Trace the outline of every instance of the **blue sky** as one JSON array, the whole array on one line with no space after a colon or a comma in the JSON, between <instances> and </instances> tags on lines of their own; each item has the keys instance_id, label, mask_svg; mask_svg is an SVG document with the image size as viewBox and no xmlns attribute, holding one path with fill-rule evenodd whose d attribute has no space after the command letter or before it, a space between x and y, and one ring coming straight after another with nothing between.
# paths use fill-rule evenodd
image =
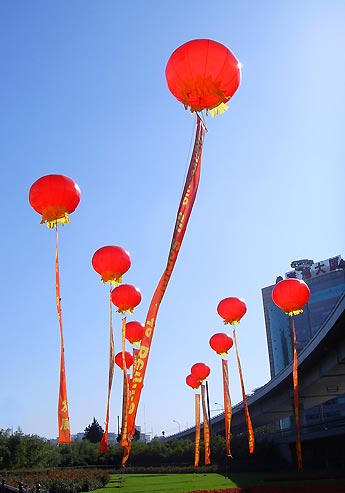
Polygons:
<instances>
[{"instance_id":1,"label":"blue sky","mask_svg":"<svg viewBox=\"0 0 345 493\"><path fill-rule=\"evenodd\" d=\"M293 0L289 2L234 0L119 1L63 0L59 2L4 0L0 3L0 140L2 233L1 250L1 363L0 428L20 426L24 432L49 437L57 436L57 406L59 355L59 332L55 306L54 273L55 233L39 224L40 219L27 202L30 185L44 174L59 173L72 177L81 187L82 200L69 225L60 230L60 270L68 397L72 433L82 432L94 417L104 425L108 374L108 291L90 265L93 252L107 244L121 245L131 253L132 265L124 280L140 288L143 299L131 320L143 321L157 283L164 268L194 136L195 118L168 92L164 71L169 56L177 47L192 38L211 38L228 46L243 64L241 86L229 104L229 111L214 119L208 118L199 191L177 263L158 316L137 422L149 434L169 434L194 423L193 392L184 382L194 362L203 361L211 366L209 381L211 409L220 409L214 402L222 402L221 361L208 346L210 335L225 329L216 311L218 302L229 295L244 298L248 310L237 332L247 393L270 380L261 290L289 270L292 259L307 258L321 260L344 253L343 197L344 169L345 6L343 1ZM116 431L121 407L121 374L116 369L112 393L110 431ZM230 390L233 403L242 400L234 353L229 353ZM121 316L114 314L115 350L120 350Z\"/></svg>"}]
</instances>

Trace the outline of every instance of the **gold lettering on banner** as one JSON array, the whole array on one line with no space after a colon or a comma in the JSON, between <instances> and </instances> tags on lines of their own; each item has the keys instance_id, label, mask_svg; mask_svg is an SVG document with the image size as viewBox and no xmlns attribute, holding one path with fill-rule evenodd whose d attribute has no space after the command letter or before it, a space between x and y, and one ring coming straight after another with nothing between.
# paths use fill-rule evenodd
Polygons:
<instances>
[{"instance_id":1,"label":"gold lettering on banner","mask_svg":"<svg viewBox=\"0 0 345 493\"><path fill-rule=\"evenodd\" d=\"M150 338L153 330L155 319L155 318L150 319L152 320L147 320L145 326L145 337Z\"/></svg>"},{"instance_id":2,"label":"gold lettering on banner","mask_svg":"<svg viewBox=\"0 0 345 493\"><path fill-rule=\"evenodd\" d=\"M182 212L181 211L178 215L177 219L176 228L177 232L180 233L182 229L184 220L184 213Z\"/></svg>"},{"instance_id":3,"label":"gold lettering on banner","mask_svg":"<svg viewBox=\"0 0 345 493\"><path fill-rule=\"evenodd\" d=\"M139 359L144 359L146 358L149 351L149 347L145 346L141 346L139 351L138 360L139 362Z\"/></svg>"},{"instance_id":4,"label":"gold lettering on banner","mask_svg":"<svg viewBox=\"0 0 345 493\"><path fill-rule=\"evenodd\" d=\"M60 431L61 430L68 430L70 429L69 420L68 418L63 418L61 421Z\"/></svg>"},{"instance_id":5,"label":"gold lettering on banner","mask_svg":"<svg viewBox=\"0 0 345 493\"><path fill-rule=\"evenodd\" d=\"M186 206L188 204L190 193L191 188L191 184L189 185L184 198L182 204L182 205Z\"/></svg>"},{"instance_id":6,"label":"gold lettering on banner","mask_svg":"<svg viewBox=\"0 0 345 493\"><path fill-rule=\"evenodd\" d=\"M68 410L67 405L67 401L65 400L63 400L61 404L62 405L61 410L61 412L67 412Z\"/></svg>"},{"instance_id":7,"label":"gold lettering on banner","mask_svg":"<svg viewBox=\"0 0 345 493\"><path fill-rule=\"evenodd\" d=\"M144 361L142 359L138 358L137 361L136 366L136 370L135 374L136 374L141 371L144 367Z\"/></svg>"}]
</instances>

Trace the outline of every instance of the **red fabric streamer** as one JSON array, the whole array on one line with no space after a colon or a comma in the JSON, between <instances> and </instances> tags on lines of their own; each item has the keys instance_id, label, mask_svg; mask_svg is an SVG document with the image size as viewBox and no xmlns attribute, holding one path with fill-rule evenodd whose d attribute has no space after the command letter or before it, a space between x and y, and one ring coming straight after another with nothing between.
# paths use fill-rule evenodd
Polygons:
<instances>
[{"instance_id":1,"label":"red fabric streamer","mask_svg":"<svg viewBox=\"0 0 345 493\"><path fill-rule=\"evenodd\" d=\"M200 394L195 394L195 431L196 429L195 436L195 448L194 463L194 467L198 467L200 458L200 405Z\"/></svg>"},{"instance_id":2,"label":"red fabric streamer","mask_svg":"<svg viewBox=\"0 0 345 493\"><path fill-rule=\"evenodd\" d=\"M201 119L197 115L195 141L190 163L181 199L179 206L166 267L162 275L154 293L150 304L146 318L144 333L141 343L138 356L134 370L132 382L129 408L128 413L128 428L129 432L133 437L135 430L135 421L147 366L158 311L176 262L196 196L200 177L202 150L206 129Z\"/></svg>"},{"instance_id":3,"label":"red fabric streamer","mask_svg":"<svg viewBox=\"0 0 345 493\"><path fill-rule=\"evenodd\" d=\"M60 378L58 402L58 444L70 444L71 442L69 418L66 379L64 352L64 342L62 324L61 298L60 289L59 263L58 250L58 227L56 223L56 246L55 265L56 277L55 275L56 283L56 304L58 320L60 332L60 344L61 348L60 361Z\"/></svg>"},{"instance_id":4,"label":"red fabric streamer","mask_svg":"<svg viewBox=\"0 0 345 493\"><path fill-rule=\"evenodd\" d=\"M247 402L244 384L241 366L238 350L237 342L236 337L236 332L233 328L233 338L235 346L236 355L239 375L242 393L243 402L246 421L247 427L248 438L249 452L253 454L255 447L255 438L248 407Z\"/></svg>"},{"instance_id":5,"label":"red fabric streamer","mask_svg":"<svg viewBox=\"0 0 345 493\"><path fill-rule=\"evenodd\" d=\"M300 472L303 468L302 456L301 441L300 421L299 406L298 376L298 364L297 347L297 343L296 332L294 323L294 319L292 316L293 345L293 379L294 401L294 407L296 427L297 436L296 441L296 450L298 465L298 469Z\"/></svg>"},{"instance_id":6,"label":"red fabric streamer","mask_svg":"<svg viewBox=\"0 0 345 493\"><path fill-rule=\"evenodd\" d=\"M205 392L205 385L201 385L201 396L202 400L203 418L204 441L204 449L205 461L205 465L207 465L211 464L210 453L210 430L208 417L206 405Z\"/></svg>"},{"instance_id":7,"label":"red fabric streamer","mask_svg":"<svg viewBox=\"0 0 345 493\"><path fill-rule=\"evenodd\" d=\"M109 364L108 387L107 404L106 411L105 430L100 443L99 450L105 454L108 450L108 436L109 420L110 398L113 380L114 370L114 361L115 353L113 333L112 310L111 290L110 292L110 320L109 343Z\"/></svg>"},{"instance_id":8,"label":"red fabric streamer","mask_svg":"<svg viewBox=\"0 0 345 493\"><path fill-rule=\"evenodd\" d=\"M223 381L224 403L224 410L225 428L226 450L226 456L232 457L231 451L230 449L231 431L232 410L230 394L229 385L228 361L222 358L222 369Z\"/></svg>"}]
</instances>

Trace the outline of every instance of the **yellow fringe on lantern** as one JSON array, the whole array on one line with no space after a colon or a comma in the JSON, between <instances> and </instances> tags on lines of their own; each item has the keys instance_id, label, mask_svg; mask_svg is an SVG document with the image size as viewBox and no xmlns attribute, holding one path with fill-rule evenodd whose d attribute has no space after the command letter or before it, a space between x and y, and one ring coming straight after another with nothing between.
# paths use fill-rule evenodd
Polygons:
<instances>
[{"instance_id":1,"label":"yellow fringe on lantern","mask_svg":"<svg viewBox=\"0 0 345 493\"><path fill-rule=\"evenodd\" d=\"M121 314L123 314L127 312L132 315L134 312L134 308L124 309L118 308L117 312Z\"/></svg>"},{"instance_id":2,"label":"yellow fringe on lantern","mask_svg":"<svg viewBox=\"0 0 345 493\"><path fill-rule=\"evenodd\" d=\"M239 320L229 321L224 320L224 325L230 324L231 325L239 325L240 323L240 321Z\"/></svg>"},{"instance_id":3,"label":"yellow fringe on lantern","mask_svg":"<svg viewBox=\"0 0 345 493\"><path fill-rule=\"evenodd\" d=\"M226 104L222 102L221 104L214 108L209 110L209 112L212 118L213 118L218 115L221 114L225 113L229 108Z\"/></svg>"},{"instance_id":4,"label":"yellow fringe on lantern","mask_svg":"<svg viewBox=\"0 0 345 493\"><path fill-rule=\"evenodd\" d=\"M299 310L295 310L288 312L287 311L288 316L292 316L291 317L295 315L297 315L303 313L303 310L301 309L297 309Z\"/></svg>"},{"instance_id":5,"label":"yellow fringe on lantern","mask_svg":"<svg viewBox=\"0 0 345 493\"><path fill-rule=\"evenodd\" d=\"M101 275L101 281L102 279L103 283L109 283L111 286L116 287L120 284L122 283L122 278L121 276L117 278L111 279L104 279Z\"/></svg>"},{"instance_id":6,"label":"yellow fringe on lantern","mask_svg":"<svg viewBox=\"0 0 345 493\"><path fill-rule=\"evenodd\" d=\"M47 223L46 224L49 229L50 228L55 228L59 222L60 223L63 225L66 224L70 224L70 220L67 212L65 212L63 216L59 218L50 219L42 215L42 219L40 223L41 224Z\"/></svg>"}]
</instances>

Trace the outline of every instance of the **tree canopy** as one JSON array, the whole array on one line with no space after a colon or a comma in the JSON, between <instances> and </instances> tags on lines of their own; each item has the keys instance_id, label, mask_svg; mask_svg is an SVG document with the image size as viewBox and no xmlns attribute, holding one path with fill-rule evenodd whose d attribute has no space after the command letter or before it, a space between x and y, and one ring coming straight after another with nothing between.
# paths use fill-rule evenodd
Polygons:
<instances>
[{"instance_id":1,"label":"tree canopy","mask_svg":"<svg viewBox=\"0 0 345 493\"><path fill-rule=\"evenodd\" d=\"M83 440L85 439L91 442L92 443L98 443L101 441L104 431L97 421L94 416L92 423L85 428Z\"/></svg>"}]
</instances>

